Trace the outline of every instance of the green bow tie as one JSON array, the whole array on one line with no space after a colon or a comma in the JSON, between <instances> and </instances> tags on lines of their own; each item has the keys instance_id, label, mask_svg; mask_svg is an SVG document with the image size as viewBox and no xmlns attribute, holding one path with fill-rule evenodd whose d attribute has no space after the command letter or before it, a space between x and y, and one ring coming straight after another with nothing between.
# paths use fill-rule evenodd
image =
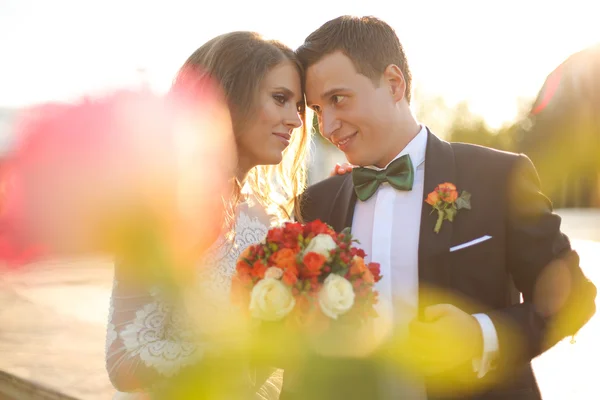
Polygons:
<instances>
[{"instance_id":1,"label":"green bow tie","mask_svg":"<svg viewBox=\"0 0 600 400\"><path fill-rule=\"evenodd\" d=\"M409 155L407 154L395 160L384 170L376 170L362 167L354 168L352 172L352 177L356 194L361 201L365 201L371 197L377 190L379 186L382 182L387 182L393 187L398 190L411 191L414 179L413 165Z\"/></svg>"}]
</instances>

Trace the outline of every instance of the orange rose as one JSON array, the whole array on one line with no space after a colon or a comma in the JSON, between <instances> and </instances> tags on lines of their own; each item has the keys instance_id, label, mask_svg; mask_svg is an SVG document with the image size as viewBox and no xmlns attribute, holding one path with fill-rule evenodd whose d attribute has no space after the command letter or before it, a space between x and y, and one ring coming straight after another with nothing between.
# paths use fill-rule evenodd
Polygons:
<instances>
[{"instance_id":1,"label":"orange rose","mask_svg":"<svg viewBox=\"0 0 600 400\"><path fill-rule=\"evenodd\" d=\"M438 186L438 189L442 191L448 192L452 191L456 191L456 187L454 184L447 182L445 183L443 183Z\"/></svg>"},{"instance_id":2,"label":"orange rose","mask_svg":"<svg viewBox=\"0 0 600 400\"><path fill-rule=\"evenodd\" d=\"M295 265L293 266L288 268L284 270L284 274L283 275L282 280L286 285L291 286L295 285L298 279L298 271Z\"/></svg>"},{"instance_id":3,"label":"orange rose","mask_svg":"<svg viewBox=\"0 0 600 400\"><path fill-rule=\"evenodd\" d=\"M295 266L296 262L295 258L297 254L291 249L287 248L283 248L274 253L271 257L271 261L278 267L284 270L291 267Z\"/></svg>"},{"instance_id":4,"label":"orange rose","mask_svg":"<svg viewBox=\"0 0 600 400\"><path fill-rule=\"evenodd\" d=\"M307 277L315 277L319 276L321 272L321 268L322 268L326 261L326 257L320 254L313 252L309 252L304 256L303 260L305 268L302 272Z\"/></svg>"},{"instance_id":5,"label":"orange rose","mask_svg":"<svg viewBox=\"0 0 600 400\"><path fill-rule=\"evenodd\" d=\"M457 200L458 196L458 192L457 191L453 191L449 193L449 196L447 200L448 202L453 203Z\"/></svg>"},{"instance_id":6,"label":"orange rose","mask_svg":"<svg viewBox=\"0 0 600 400\"><path fill-rule=\"evenodd\" d=\"M353 275L360 275L366 271L368 270L365 264L363 259L361 257L357 257L355 256L352 260L352 262L350 268L350 274Z\"/></svg>"},{"instance_id":7,"label":"orange rose","mask_svg":"<svg viewBox=\"0 0 600 400\"><path fill-rule=\"evenodd\" d=\"M440 200L440 197L436 189L433 192L429 193L425 202L433 206Z\"/></svg>"},{"instance_id":8,"label":"orange rose","mask_svg":"<svg viewBox=\"0 0 600 400\"><path fill-rule=\"evenodd\" d=\"M454 203L458 197L458 193L454 184L446 182L439 185L435 190L441 198L441 199L447 203Z\"/></svg>"},{"instance_id":9,"label":"orange rose","mask_svg":"<svg viewBox=\"0 0 600 400\"><path fill-rule=\"evenodd\" d=\"M374 277L370 270L366 269L362 276L362 279L368 284L374 284L375 282Z\"/></svg>"},{"instance_id":10,"label":"orange rose","mask_svg":"<svg viewBox=\"0 0 600 400\"><path fill-rule=\"evenodd\" d=\"M251 266L246 262L247 261L239 260L236 265L236 271L240 276L250 275L251 271Z\"/></svg>"},{"instance_id":11,"label":"orange rose","mask_svg":"<svg viewBox=\"0 0 600 400\"><path fill-rule=\"evenodd\" d=\"M326 331L329 326L329 318L322 313L319 307L315 307L307 296L300 296L296 297L296 305L289 318L286 318L286 325L294 330L299 330L312 335L317 335Z\"/></svg>"},{"instance_id":12,"label":"orange rose","mask_svg":"<svg viewBox=\"0 0 600 400\"><path fill-rule=\"evenodd\" d=\"M458 193L454 184L446 182L447 183L440 184L437 189L438 190L435 190L440 192L442 198L445 202L452 203L458 198Z\"/></svg>"},{"instance_id":13,"label":"orange rose","mask_svg":"<svg viewBox=\"0 0 600 400\"><path fill-rule=\"evenodd\" d=\"M298 296L293 318L288 319L294 329L298 329L312 335L317 335L326 331L329 326L330 319L322 313L318 306L313 306L308 298L304 296ZM298 302L301 301L302 305L298 308Z\"/></svg>"}]
</instances>

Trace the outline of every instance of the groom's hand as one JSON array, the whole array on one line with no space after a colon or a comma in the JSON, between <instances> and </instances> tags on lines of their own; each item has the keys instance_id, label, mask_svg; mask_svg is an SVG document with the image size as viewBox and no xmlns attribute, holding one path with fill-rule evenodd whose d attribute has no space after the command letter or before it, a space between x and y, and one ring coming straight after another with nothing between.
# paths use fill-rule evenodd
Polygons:
<instances>
[{"instance_id":1,"label":"groom's hand","mask_svg":"<svg viewBox=\"0 0 600 400\"><path fill-rule=\"evenodd\" d=\"M473 316L450 304L439 304L425 308L423 320L414 320L410 325L408 347L410 354L408 362L412 364L425 376L433 375L447 371L471 362L474 358L481 357L483 350L483 337L479 323Z\"/></svg>"},{"instance_id":2,"label":"groom's hand","mask_svg":"<svg viewBox=\"0 0 600 400\"><path fill-rule=\"evenodd\" d=\"M343 175L352 171L354 167L352 164L347 163L339 164L337 162L333 169L330 173L330 177L337 175Z\"/></svg>"}]
</instances>

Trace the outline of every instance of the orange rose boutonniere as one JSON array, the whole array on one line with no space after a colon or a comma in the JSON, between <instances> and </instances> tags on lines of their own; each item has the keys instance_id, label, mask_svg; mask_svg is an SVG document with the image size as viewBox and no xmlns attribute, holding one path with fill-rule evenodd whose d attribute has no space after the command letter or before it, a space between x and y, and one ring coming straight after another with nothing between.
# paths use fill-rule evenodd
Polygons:
<instances>
[{"instance_id":1,"label":"orange rose boutonniere","mask_svg":"<svg viewBox=\"0 0 600 400\"><path fill-rule=\"evenodd\" d=\"M446 219L452 222L456 215L458 210L465 208L466 209L471 209L470 200L471 194L465 191L463 191L459 197L455 184L446 182L439 185L430 193L428 195L425 201L433 207L432 213L436 209L438 213L438 218L434 229L435 233L439 233L443 222Z\"/></svg>"}]
</instances>

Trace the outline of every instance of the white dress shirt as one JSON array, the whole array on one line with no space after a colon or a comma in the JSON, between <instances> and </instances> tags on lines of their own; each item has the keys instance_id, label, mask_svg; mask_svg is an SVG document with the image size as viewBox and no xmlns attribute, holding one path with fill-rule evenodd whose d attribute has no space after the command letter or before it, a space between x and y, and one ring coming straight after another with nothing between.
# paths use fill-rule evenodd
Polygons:
<instances>
[{"instance_id":1,"label":"white dress shirt","mask_svg":"<svg viewBox=\"0 0 600 400\"><path fill-rule=\"evenodd\" d=\"M393 328L400 334L407 333L408 323L416 317L418 312L418 290L419 286L418 265L418 255L421 213L425 198L424 193L425 161L428 132L424 125L419 133L393 160L406 154L410 156L414 169L414 183L411 191L396 190L387 183L381 184L376 193L364 202L357 199L353 217L352 235L360 241L360 246L367 254L366 260L380 263L382 278L376 285L379 295L378 311L380 315L378 329L382 341ZM498 350L498 342L496 330L490 318L484 314L475 314L483 332L484 352L481 360L473 360L473 366L479 377L483 377L489 370L492 359ZM415 394L412 398L425 398L423 389L411 378L410 387L423 395Z\"/></svg>"}]
</instances>

